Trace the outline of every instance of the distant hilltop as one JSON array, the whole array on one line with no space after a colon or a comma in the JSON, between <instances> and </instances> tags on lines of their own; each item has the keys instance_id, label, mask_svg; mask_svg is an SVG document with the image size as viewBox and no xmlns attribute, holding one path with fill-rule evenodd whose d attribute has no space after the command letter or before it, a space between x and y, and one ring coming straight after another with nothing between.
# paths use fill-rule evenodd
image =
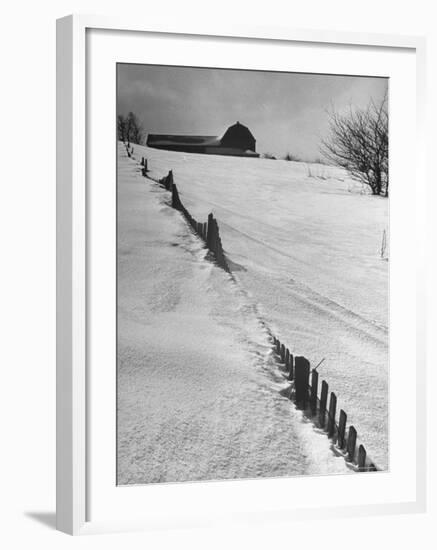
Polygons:
<instances>
[{"instance_id":1,"label":"distant hilltop","mask_svg":"<svg viewBox=\"0 0 437 550\"><path fill-rule=\"evenodd\" d=\"M190 153L194 153L237 156L252 157L256 158L260 156L256 151L256 140L248 128L238 122L228 128L222 137L214 136L178 135L154 134L149 134L146 142L148 147Z\"/></svg>"}]
</instances>

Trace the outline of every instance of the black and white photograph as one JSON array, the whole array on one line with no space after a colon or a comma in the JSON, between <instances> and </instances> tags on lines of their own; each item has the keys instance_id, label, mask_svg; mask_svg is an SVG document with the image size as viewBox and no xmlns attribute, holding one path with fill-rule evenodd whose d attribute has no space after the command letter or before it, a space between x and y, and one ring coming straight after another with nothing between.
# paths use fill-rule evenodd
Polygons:
<instances>
[{"instance_id":1,"label":"black and white photograph","mask_svg":"<svg viewBox=\"0 0 437 550\"><path fill-rule=\"evenodd\" d=\"M117 63L116 151L117 155L117 485L127 485L319 475L362 475L389 470L389 277L390 251L389 218L389 79L370 75L357 76Z\"/></svg>"},{"instance_id":2,"label":"black and white photograph","mask_svg":"<svg viewBox=\"0 0 437 550\"><path fill-rule=\"evenodd\" d=\"M432 548L437 522L434 458L437 454L436 368L437 298L437 190L434 160L437 122L437 38L433 3L419 1L401 9L394 0L368 0L361 8L344 0L299 2L243 0L203 4L196 0L158 2L98 0L59 2L17 0L3 9L2 107L4 115L2 179L2 356L1 548L8 550L121 550L275 550L289 548L366 550Z\"/></svg>"}]
</instances>

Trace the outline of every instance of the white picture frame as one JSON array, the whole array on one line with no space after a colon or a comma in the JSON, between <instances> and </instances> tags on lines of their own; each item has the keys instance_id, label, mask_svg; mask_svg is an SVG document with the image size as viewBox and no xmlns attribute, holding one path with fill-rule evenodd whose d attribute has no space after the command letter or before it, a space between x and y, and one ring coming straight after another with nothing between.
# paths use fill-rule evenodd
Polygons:
<instances>
[{"instance_id":1,"label":"white picture frame","mask_svg":"<svg viewBox=\"0 0 437 550\"><path fill-rule=\"evenodd\" d=\"M93 30L152 33L163 39L174 36L219 37L246 42L261 41L272 43L316 43L321 46L338 45L346 47L377 48L393 48L414 53L416 65L416 187L425 181L424 164L424 109L425 41L422 37L345 33L288 29L284 28L242 27L216 28L212 25L198 27L194 21L189 27L180 28L173 24L144 23L135 20L78 15L72 15L57 21L57 412L57 529L73 535L99 531L147 528L151 525L147 516L138 515L130 520L111 516L95 521L89 516L90 442L88 410L90 405L89 379L89 359L90 337L87 325L89 310L89 255L87 225L89 218L87 151L87 32ZM426 376L425 346L424 251L420 239L425 230L420 220L420 211L425 208L423 196L419 192L415 215L417 227L417 291L415 415L415 498L404 501L373 504L337 505L331 508L289 508L281 505L281 517L291 517L291 509L295 518L380 513L420 512L425 510L426 496L426 422L426 402L425 398ZM221 490L219 484L194 484L184 488L184 495L190 490L194 499L205 499L208 492ZM255 518L260 514L270 515L262 506L255 507L243 517ZM153 522L176 524L170 513L168 519L162 514ZM250 493L254 488L254 481L243 482ZM184 517L181 522L196 525L195 517L192 522Z\"/></svg>"}]
</instances>

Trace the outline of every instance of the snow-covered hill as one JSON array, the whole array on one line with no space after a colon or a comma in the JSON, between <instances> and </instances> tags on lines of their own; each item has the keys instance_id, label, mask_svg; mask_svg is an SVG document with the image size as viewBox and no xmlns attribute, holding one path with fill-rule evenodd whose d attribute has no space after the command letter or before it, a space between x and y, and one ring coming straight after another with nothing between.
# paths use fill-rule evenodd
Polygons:
<instances>
[{"instance_id":1,"label":"snow-covered hill","mask_svg":"<svg viewBox=\"0 0 437 550\"><path fill-rule=\"evenodd\" d=\"M348 470L329 450L327 439L314 431L279 393L284 383L273 362L263 322L297 354L305 355L314 363L326 358L319 371L337 394L339 406L346 410L373 460L382 468L387 467L388 320L388 263L380 258L381 237L388 224L387 200L359 194L342 170L293 162L182 154L134 146L136 159L147 156L152 177L161 177L172 169L185 206L201 221L213 210L219 222L222 241L237 283L204 259L204 249L177 212L165 207L166 193L140 175L139 169L119 146L119 226L119 482L125 483L320 473Z\"/></svg>"}]
</instances>

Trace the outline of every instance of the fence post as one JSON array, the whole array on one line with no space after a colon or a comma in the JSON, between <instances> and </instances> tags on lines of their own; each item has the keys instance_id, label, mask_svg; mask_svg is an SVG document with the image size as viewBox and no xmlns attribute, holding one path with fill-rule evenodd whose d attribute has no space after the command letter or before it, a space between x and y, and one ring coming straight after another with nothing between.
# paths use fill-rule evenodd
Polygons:
<instances>
[{"instance_id":1,"label":"fence post","mask_svg":"<svg viewBox=\"0 0 437 550\"><path fill-rule=\"evenodd\" d=\"M348 456L350 461L354 462L356 444L357 434L356 430L354 426L350 426L348 434L347 449Z\"/></svg>"},{"instance_id":2,"label":"fence post","mask_svg":"<svg viewBox=\"0 0 437 550\"><path fill-rule=\"evenodd\" d=\"M317 413L317 403L318 381L318 372L315 370L312 371L311 382L311 388L310 405L313 416Z\"/></svg>"},{"instance_id":3,"label":"fence post","mask_svg":"<svg viewBox=\"0 0 437 550\"><path fill-rule=\"evenodd\" d=\"M327 401L328 390L328 386L327 382L324 380L322 381L321 390L320 402L319 417L319 422L321 427L324 428L325 426L326 409Z\"/></svg>"},{"instance_id":4,"label":"fence post","mask_svg":"<svg viewBox=\"0 0 437 550\"><path fill-rule=\"evenodd\" d=\"M145 174L148 170L148 161L145 157L144 160L144 176Z\"/></svg>"},{"instance_id":5,"label":"fence post","mask_svg":"<svg viewBox=\"0 0 437 550\"><path fill-rule=\"evenodd\" d=\"M285 348L284 344L281 344L280 351L280 356L282 361L286 360L285 359Z\"/></svg>"},{"instance_id":6,"label":"fence post","mask_svg":"<svg viewBox=\"0 0 437 550\"><path fill-rule=\"evenodd\" d=\"M217 225L217 231L216 248L215 253L217 262L222 268L224 264L221 241L219 234L218 223Z\"/></svg>"},{"instance_id":7,"label":"fence post","mask_svg":"<svg viewBox=\"0 0 437 550\"><path fill-rule=\"evenodd\" d=\"M358 452L358 467L360 471L365 471L366 467L365 468L366 460L366 451L363 445L361 444L360 444Z\"/></svg>"},{"instance_id":8,"label":"fence post","mask_svg":"<svg viewBox=\"0 0 437 550\"><path fill-rule=\"evenodd\" d=\"M279 356L280 355L280 351L281 345L280 341L277 338L276 343L276 352Z\"/></svg>"},{"instance_id":9,"label":"fence post","mask_svg":"<svg viewBox=\"0 0 437 550\"><path fill-rule=\"evenodd\" d=\"M340 410L339 418L338 433L337 444L340 449L344 449L345 437L345 432L346 426L347 416L344 410Z\"/></svg>"},{"instance_id":10,"label":"fence post","mask_svg":"<svg viewBox=\"0 0 437 550\"><path fill-rule=\"evenodd\" d=\"M210 250L212 249L213 229L213 215L211 212L208 216L207 235L207 246Z\"/></svg>"},{"instance_id":11,"label":"fence post","mask_svg":"<svg viewBox=\"0 0 437 550\"><path fill-rule=\"evenodd\" d=\"M182 209L181 208L181 203L176 185L174 184L171 191L172 193L172 207L178 210Z\"/></svg>"},{"instance_id":12,"label":"fence post","mask_svg":"<svg viewBox=\"0 0 437 550\"><path fill-rule=\"evenodd\" d=\"M294 378L294 358L293 354L290 353L289 360L289 374L288 378L291 382Z\"/></svg>"},{"instance_id":13,"label":"fence post","mask_svg":"<svg viewBox=\"0 0 437 550\"><path fill-rule=\"evenodd\" d=\"M296 398L296 402L299 408L305 409L307 404L308 395L310 364L306 358L298 355L295 359L295 378Z\"/></svg>"},{"instance_id":14,"label":"fence post","mask_svg":"<svg viewBox=\"0 0 437 550\"><path fill-rule=\"evenodd\" d=\"M211 221L210 240L210 247L209 247L212 252L214 251L215 233L215 218L212 218Z\"/></svg>"},{"instance_id":15,"label":"fence post","mask_svg":"<svg viewBox=\"0 0 437 550\"><path fill-rule=\"evenodd\" d=\"M328 437L332 437L334 435L335 429L335 420L336 408L337 400L336 396L334 392L331 392L328 416L328 427L327 429L328 433Z\"/></svg>"},{"instance_id":16,"label":"fence post","mask_svg":"<svg viewBox=\"0 0 437 550\"><path fill-rule=\"evenodd\" d=\"M170 170L166 179L166 188L169 190L171 190L173 186L174 183L173 178L173 174L172 170Z\"/></svg>"},{"instance_id":17,"label":"fence post","mask_svg":"<svg viewBox=\"0 0 437 550\"><path fill-rule=\"evenodd\" d=\"M284 361L285 365L285 368L288 373L289 370L289 361L290 353L287 347L285 350L285 357Z\"/></svg>"},{"instance_id":18,"label":"fence post","mask_svg":"<svg viewBox=\"0 0 437 550\"><path fill-rule=\"evenodd\" d=\"M217 221L218 220L214 219L214 236L213 247L213 251L217 258L217 254L219 246L219 233Z\"/></svg>"}]
</instances>

